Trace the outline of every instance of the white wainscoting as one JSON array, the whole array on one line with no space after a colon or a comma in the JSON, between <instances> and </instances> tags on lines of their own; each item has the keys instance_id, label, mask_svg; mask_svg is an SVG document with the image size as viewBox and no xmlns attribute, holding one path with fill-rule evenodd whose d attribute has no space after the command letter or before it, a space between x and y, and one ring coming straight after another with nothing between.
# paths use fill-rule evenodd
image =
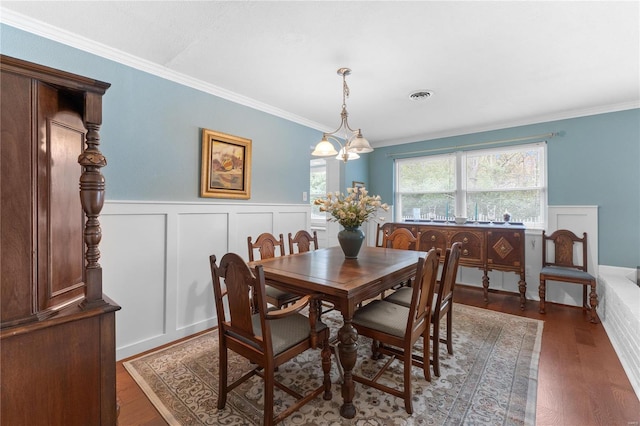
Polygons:
<instances>
[{"instance_id":1,"label":"white wainscoting","mask_svg":"<svg viewBox=\"0 0 640 426\"><path fill-rule=\"evenodd\" d=\"M116 315L116 358L122 359L217 325L208 256L213 253L220 258L227 252L236 252L248 261L247 236L255 237L262 232L283 233L286 245L287 235L301 229L310 230L310 208L309 204L295 205L143 202L107 201L100 217L103 238L100 245L104 292L123 308Z\"/></svg>"}]
</instances>

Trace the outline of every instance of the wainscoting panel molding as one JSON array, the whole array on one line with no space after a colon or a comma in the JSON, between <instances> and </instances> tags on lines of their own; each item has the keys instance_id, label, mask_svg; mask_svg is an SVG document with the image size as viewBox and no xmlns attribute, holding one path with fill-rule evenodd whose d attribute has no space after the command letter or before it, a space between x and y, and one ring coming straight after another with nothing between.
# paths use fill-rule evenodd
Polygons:
<instances>
[{"instance_id":1,"label":"wainscoting panel molding","mask_svg":"<svg viewBox=\"0 0 640 426\"><path fill-rule=\"evenodd\" d=\"M226 252L235 252L247 260L247 236L256 237L260 232L283 233L284 238L300 229L311 230L309 204L295 205L276 205L233 203L226 204L117 201L107 201L100 217L103 237L100 245L104 292L123 306L116 316L116 358L122 359L217 325L217 320L214 306L208 256L213 253L220 259Z\"/></svg>"}]
</instances>

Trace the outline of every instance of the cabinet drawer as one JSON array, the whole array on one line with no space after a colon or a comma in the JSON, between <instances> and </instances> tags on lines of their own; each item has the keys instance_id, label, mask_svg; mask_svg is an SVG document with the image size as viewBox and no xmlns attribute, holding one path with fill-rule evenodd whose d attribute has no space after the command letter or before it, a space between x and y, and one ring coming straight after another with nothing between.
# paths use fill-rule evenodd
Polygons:
<instances>
[{"instance_id":1,"label":"cabinet drawer","mask_svg":"<svg viewBox=\"0 0 640 426\"><path fill-rule=\"evenodd\" d=\"M451 238L451 244L457 242L461 242L461 262L469 261L476 262L483 262L483 243L484 239L482 233L463 231L454 233Z\"/></svg>"},{"instance_id":2,"label":"cabinet drawer","mask_svg":"<svg viewBox=\"0 0 640 426\"><path fill-rule=\"evenodd\" d=\"M433 248L440 249L443 255L447 247L447 241L446 234L442 231L430 229L422 229L420 237L420 245L419 247L421 251L428 251Z\"/></svg>"}]
</instances>

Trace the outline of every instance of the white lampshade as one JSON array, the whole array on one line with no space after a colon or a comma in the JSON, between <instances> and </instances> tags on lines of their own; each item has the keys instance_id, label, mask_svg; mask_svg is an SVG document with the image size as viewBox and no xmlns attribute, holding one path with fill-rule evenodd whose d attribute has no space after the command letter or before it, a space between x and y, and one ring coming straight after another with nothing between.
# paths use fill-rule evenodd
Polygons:
<instances>
[{"instance_id":1,"label":"white lampshade","mask_svg":"<svg viewBox=\"0 0 640 426\"><path fill-rule=\"evenodd\" d=\"M364 153L368 153L373 151L373 149L370 145L368 141L359 133L355 139L349 143L348 148L348 152Z\"/></svg>"},{"instance_id":2,"label":"white lampshade","mask_svg":"<svg viewBox=\"0 0 640 426\"><path fill-rule=\"evenodd\" d=\"M353 152L348 152L347 155L347 160L352 160L359 159L360 157L357 153ZM345 148L343 147L335 158L339 160L344 160L344 158Z\"/></svg>"},{"instance_id":3,"label":"white lampshade","mask_svg":"<svg viewBox=\"0 0 640 426\"><path fill-rule=\"evenodd\" d=\"M316 146L312 154L314 156L329 156L336 155L339 153L335 149L333 145L324 137Z\"/></svg>"}]
</instances>

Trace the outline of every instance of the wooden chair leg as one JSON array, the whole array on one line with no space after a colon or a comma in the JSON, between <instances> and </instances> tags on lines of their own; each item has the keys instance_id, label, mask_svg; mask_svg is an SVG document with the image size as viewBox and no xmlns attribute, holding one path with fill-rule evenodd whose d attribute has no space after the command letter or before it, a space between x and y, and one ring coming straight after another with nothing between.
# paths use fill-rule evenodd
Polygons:
<instances>
[{"instance_id":1,"label":"wooden chair leg","mask_svg":"<svg viewBox=\"0 0 640 426\"><path fill-rule=\"evenodd\" d=\"M380 347L380 342L374 339L373 341L372 339L371 350L371 358L372 360L376 360L381 359L383 355L382 354L379 349Z\"/></svg>"},{"instance_id":2,"label":"wooden chair leg","mask_svg":"<svg viewBox=\"0 0 640 426\"><path fill-rule=\"evenodd\" d=\"M218 397L217 408L222 409L226 406L227 392L227 350L220 344L219 357L220 361L219 368L219 378L218 389L219 387Z\"/></svg>"},{"instance_id":3,"label":"wooden chair leg","mask_svg":"<svg viewBox=\"0 0 640 426\"><path fill-rule=\"evenodd\" d=\"M431 343L429 337L430 331L428 327L423 335L423 370L424 376L427 381L431 382L430 365L429 360L431 359L430 348Z\"/></svg>"},{"instance_id":4,"label":"wooden chair leg","mask_svg":"<svg viewBox=\"0 0 640 426\"><path fill-rule=\"evenodd\" d=\"M539 291L540 304L539 305L539 313L544 314L545 312L545 306L546 286L546 281L544 280L540 280Z\"/></svg>"},{"instance_id":5,"label":"wooden chair leg","mask_svg":"<svg viewBox=\"0 0 640 426\"><path fill-rule=\"evenodd\" d=\"M412 360L412 348L405 348L404 353L404 397L405 409L408 414L411 415L413 411L412 408L411 378Z\"/></svg>"},{"instance_id":6,"label":"wooden chair leg","mask_svg":"<svg viewBox=\"0 0 640 426\"><path fill-rule=\"evenodd\" d=\"M433 324L434 331L433 329L433 350L432 348L433 356L433 367L435 377L440 377L439 360L439 340L440 342L439 333L440 331L439 320Z\"/></svg>"},{"instance_id":7,"label":"wooden chair leg","mask_svg":"<svg viewBox=\"0 0 640 426\"><path fill-rule=\"evenodd\" d=\"M591 322L594 323L598 323L597 313L596 309L598 305L598 299L596 289L596 281L592 281L590 287L591 287L590 296L591 318Z\"/></svg>"},{"instance_id":8,"label":"wooden chair leg","mask_svg":"<svg viewBox=\"0 0 640 426\"><path fill-rule=\"evenodd\" d=\"M449 309L447 313L447 346L447 350L450 355L454 354L453 353L452 336L452 305L449 305Z\"/></svg>"},{"instance_id":9,"label":"wooden chair leg","mask_svg":"<svg viewBox=\"0 0 640 426\"><path fill-rule=\"evenodd\" d=\"M274 408L273 404L274 398L274 386L275 376L273 368L265 368L264 371L264 425L272 426L274 423Z\"/></svg>"}]
</instances>

